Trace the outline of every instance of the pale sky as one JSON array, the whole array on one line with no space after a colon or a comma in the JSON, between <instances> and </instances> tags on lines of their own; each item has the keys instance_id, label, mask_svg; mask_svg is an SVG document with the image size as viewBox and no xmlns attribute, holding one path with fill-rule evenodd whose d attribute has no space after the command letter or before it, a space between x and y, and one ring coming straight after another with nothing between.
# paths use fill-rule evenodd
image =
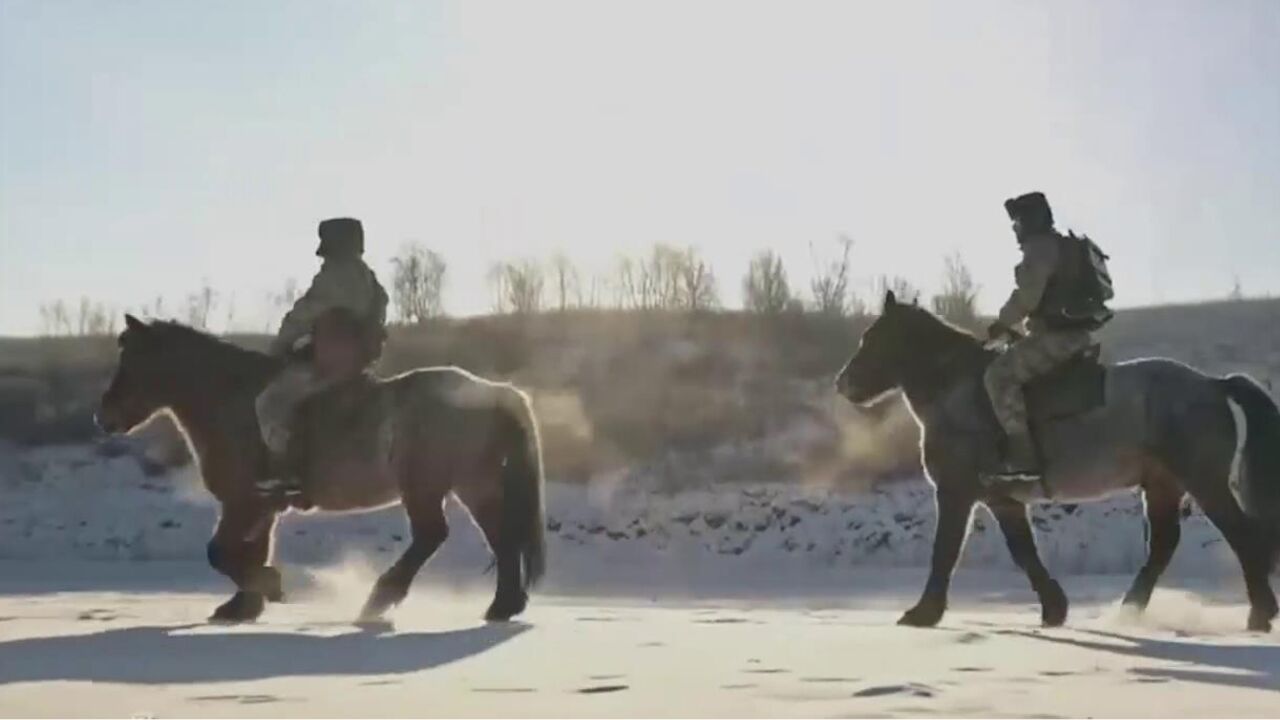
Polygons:
<instances>
[{"instance_id":1,"label":"pale sky","mask_svg":"<svg viewBox=\"0 0 1280 720\"><path fill-rule=\"evenodd\" d=\"M265 293L314 274L315 223L323 217L354 214L365 222L370 262L389 281L389 256L407 240L419 241L443 253L451 265L445 304L454 315L481 312L490 304L484 272L494 260L566 254L597 270L657 242L695 246L713 263L726 304L736 305L749 255L769 247L783 255L795 286L807 286L811 243L830 251L838 234L853 236L855 271L864 295L878 274L898 274L931 291L950 252L961 252L982 286L981 305L991 311L1009 290L1016 251L1002 200L1033 188L1047 192L1062 226L1089 232L1111 253L1119 306L1224 297L1237 276L1247 295L1280 292L1280 2L1272 0L1005 2L340 2L260 2L0 0L0 335L37 332L39 302L84 296L126 308L163 295L171 308L205 280L236 299L238 323L261 329L268 320Z\"/></svg>"}]
</instances>

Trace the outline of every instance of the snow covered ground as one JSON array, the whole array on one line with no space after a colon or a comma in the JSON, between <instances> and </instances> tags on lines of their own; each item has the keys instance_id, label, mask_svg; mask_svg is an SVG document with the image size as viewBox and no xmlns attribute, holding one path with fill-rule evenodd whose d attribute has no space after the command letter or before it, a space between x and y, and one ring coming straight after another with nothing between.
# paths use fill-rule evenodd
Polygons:
<instances>
[{"instance_id":1,"label":"snow covered ground","mask_svg":"<svg viewBox=\"0 0 1280 720\"><path fill-rule=\"evenodd\" d=\"M0 448L0 716L348 716L458 715L467 716L824 716L969 715L1274 716L1280 706L1280 643L1242 632L1246 613L1238 570L1215 530L1194 510L1184 521L1183 544L1145 619L1126 618L1114 607L1144 555L1137 498L1036 511L1041 551L1074 602L1066 629L1040 630L1033 596L1010 562L995 525L979 510L947 617L936 631L910 630L892 624L922 587L933 523L930 489L920 480L865 494L793 485L715 486L667 495L604 476L589 486L549 485L549 577L520 624L484 625L479 620L493 585L483 544L458 507L450 508L454 533L395 616L393 632L364 633L349 624L374 580L408 540L398 509L349 517L291 516L283 523L278 550L291 603L270 607L260 623L238 628L210 627L203 619L231 588L202 562L216 509L188 471L150 477L130 455L106 457L91 446L19 450Z\"/></svg>"},{"instance_id":2,"label":"snow covered ground","mask_svg":"<svg viewBox=\"0 0 1280 720\"><path fill-rule=\"evenodd\" d=\"M627 577L632 567L649 574L692 577L717 567L735 573L791 567L806 574L849 566L902 567L928 564L934 520L932 490L923 480L899 482L865 494L796 484L718 485L672 493L658 492L620 477L601 477L589 485L548 484L547 505L552 584L567 589L601 581L601 571ZM152 477L133 456L104 457L92 446L67 446L20 451L0 449L0 559L68 559L129 561L202 560L218 508L197 482L194 468ZM1103 574L1135 572L1145 558L1141 502L1128 493L1100 503L1038 508L1033 515L1043 558L1054 572ZM351 516L287 515L279 532L278 555L286 563L327 563L358 554L387 563L409 542L402 511L395 509ZM1182 542L1173 569L1193 575L1235 573L1234 560L1216 530L1193 509L1184 521ZM461 507L449 508L453 532L437 563L459 572L485 565L487 552ZM980 508L963 559L968 567L1013 569L998 528Z\"/></svg>"},{"instance_id":3,"label":"snow covered ground","mask_svg":"<svg viewBox=\"0 0 1280 720\"><path fill-rule=\"evenodd\" d=\"M901 605L917 588L920 572L859 568L841 572L842 595L791 585L771 600L727 594L692 601L657 589L637 596L541 595L521 623L485 625L477 620L487 598L427 581L397 613L394 632L363 633L345 622L354 613L372 575L346 567L319 571L296 591L298 602L272 607L257 625L229 628L206 626L203 614L222 596L210 594L206 570L193 563L68 563L42 567L30 562L5 562L0 571L0 713L12 716L712 716L1274 716L1280 700L1280 648L1273 639L1238 632L1245 613L1232 592L1164 590L1141 624L1124 618L1108 605L1123 585L1114 577L1070 577L1066 589L1078 601L1067 629L1043 630L1022 579L1006 572L973 571L960 576L952 613L939 629L922 631L892 625ZM83 589L66 591L68 574Z\"/></svg>"}]
</instances>

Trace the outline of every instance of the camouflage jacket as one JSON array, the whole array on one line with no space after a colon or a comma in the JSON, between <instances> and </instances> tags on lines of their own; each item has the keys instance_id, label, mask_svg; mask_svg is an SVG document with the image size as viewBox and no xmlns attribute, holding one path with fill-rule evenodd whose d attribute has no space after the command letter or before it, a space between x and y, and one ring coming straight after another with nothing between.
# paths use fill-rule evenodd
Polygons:
<instances>
[{"instance_id":1,"label":"camouflage jacket","mask_svg":"<svg viewBox=\"0 0 1280 720\"><path fill-rule=\"evenodd\" d=\"M1020 328L1024 320L1029 319L1027 330L1035 335L1049 330L1033 316L1041 304L1059 263L1061 236L1055 230L1025 238L1021 244L1022 260L1015 269L1016 287L999 312L998 319L1004 326L1015 329Z\"/></svg>"},{"instance_id":2,"label":"camouflage jacket","mask_svg":"<svg viewBox=\"0 0 1280 720\"><path fill-rule=\"evenodd\" d=\"M301 341L310 337L315 321L331 309L346 309L357 317L366 319L371 329L382 330L386 321L387 294L378 281L373 271L359 258L336 258L325 260L306 293L298 299L282 321L280 329L271 347L272 353L279 356L287 355Z\"/></svg>"}]
</instances>

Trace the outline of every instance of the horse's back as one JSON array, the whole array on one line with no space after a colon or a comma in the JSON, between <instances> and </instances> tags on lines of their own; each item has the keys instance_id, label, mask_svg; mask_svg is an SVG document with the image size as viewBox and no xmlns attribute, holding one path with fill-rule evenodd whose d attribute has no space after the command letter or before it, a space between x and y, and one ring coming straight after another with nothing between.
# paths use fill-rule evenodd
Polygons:
<instances>
[{"instance_id":1,"label":"horse's back","mask_svg":"<svg viewBox=\"0 0 1280 720\"><path fill-rule=\"evenodd\" d=\"M1153 468L1185 475L1192 463L1187 457L1189 449L1197 454L1194 464L1212 469L1229 468L1235 447L1235 427L1226 397L1215 379L1173 359L1151 358L1108 364L1102 404L1090 410L1064 417L1031 421L1045 460L1046 482L1058 500L1090 500L1139 485ZM995 452L1001 436L979 376L960 386L947 398L941 425L926 431L926 446L935 445L935 457L980 457L982 452Z\"/></svg>"},{"instance_id":2,"label":"horse's back","mask_svg":"<svg viewBox=\"0 0 1280 720\"><path fill-rule=\"evenodd\" d=\"M406 404L416 405L419 410L426 406L433 406L444 412L485 411L496 408L508 406L523 399L523 395L510 384L492 381L455 366L420 367L378 382L396 405Z\"/></svg>"},{"instance_id":3,"label":"horse's back","mask_svg":"<svg viewBox=\"0 0 1280 720\"><path fill-rule=\"evenodd\" d=\"M416 369L389 378L373 380L348 388L345 402L337 393L315 409L308 435L309 484L317 504L323 509L346 510L384 505L399 496L403 481L440 483L443 492L454 475L481 461L502 424L499 415L525 401L523 394L508 384L489 381L460 368L446 366ZM406 464L414 467L421 480L396 477L394 469Z\"/></svg>"},{"instance_id":4,"label":"horse's back","mask_svg":"<svg viewBox=\"0 0 1280 720\"><path fill-rule=\"evenodd\" d=\"M1235 430L1227 400L1214 379L1183 363L1161 357L1128 361L1107 366L1105 404L1086 413L1045 423L1038 431L1047 462L1046 481L1064 498L1084 499L1140 484L1152 470L1180 472L1189 443L1196 443L1199 453L1229 465L1235 442Z\"/></svg>"}]
</instances>

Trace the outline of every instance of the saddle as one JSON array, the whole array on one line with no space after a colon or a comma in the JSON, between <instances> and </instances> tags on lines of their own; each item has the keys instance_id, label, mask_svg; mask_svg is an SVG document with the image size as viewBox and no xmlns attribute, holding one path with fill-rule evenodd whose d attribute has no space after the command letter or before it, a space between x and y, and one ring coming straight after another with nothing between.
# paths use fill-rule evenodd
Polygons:
<instances>
[{"instance_id":1,"label":"saddle","mask_svg":"<svg viewBox=\"0 0 1280 720\"><path fill-rule=\"evenodd\" d=\"M296 410L289 451L290 464L304 481L309 493L323 490L328 477L352 467L385 470L390 454L390 413L380 383L370 375L363 374L336 384L304 400Z\"/></svg>"},{"instance_id":2,"label":"saddle","mask_svg":"<svg viewBox=\"0 0 1280 720\"><path fill-rule=\"evenodd\" d=\"M1106 367L1100 362L1100 345L1093 344L1046 374L1033 380L1023 388L1027 403L1028 417L1033 433L1037 427L1049 422L1081 414L1102 406L1105 402Z\"/></svg>"},{"instance_id":3,"label":"saddle","mask_svg":"<svg viewBox=\"0 0 1280 720\"><path fill-rule=\"evenodd\" d=\"M1042 467L1044 463L1044 450L1042 433L1049 424L1084 414L1105 404L1106 367L1100 362L1100 346L1094 343L1047 373L1026 384L1023 389L1027 403L1028 427ZM989 420L998 429L996 415L984 391L985 405ZM1038 485L1045 498L1053 497L1052 490L1041 475Z\"/></svg>"}]
</instances>

